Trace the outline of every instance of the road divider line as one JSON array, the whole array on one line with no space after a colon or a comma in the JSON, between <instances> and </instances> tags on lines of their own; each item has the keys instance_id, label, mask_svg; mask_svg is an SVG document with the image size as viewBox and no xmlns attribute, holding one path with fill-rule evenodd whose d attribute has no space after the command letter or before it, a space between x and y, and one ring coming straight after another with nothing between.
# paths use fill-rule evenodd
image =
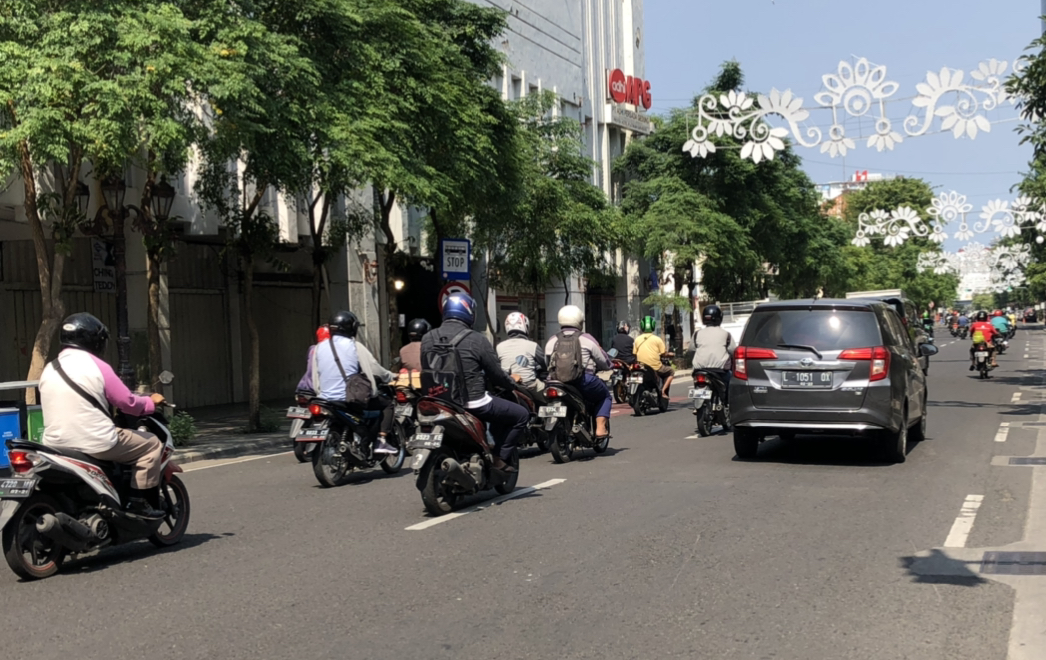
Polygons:
<instances>
[{"instance_id":1,"label":"road divider line","mask_svg":"<svg viewBox=\"0 0 1046 660\"><path fill-rule=\"evenodd\" d=\"M995 442L1004 442L1007 440L1010 424L1005 422L1000 425L1000 428L997 432L995 438Z\"/></svg>"},{"instance_id":2,"label":"road divider line","mask_svg":"<svg viewBox=\"0 0 1046 660\"><path fill-rule=\"evenodd\" d=\"M284 451L277 453L251 456L244 458L237 459L233 458L221 463L210 465L195 467L188 467L184 468L183 472L189 472L227 466L242 463L294 453L291 451ZM217 457L217 459L205 459L208 460L224 460Z\"/></svg>"},{"instance_id":3,"label":"road divider line","mask_svg":"<svg viewBox=\"0 0 1046 660\"><path fill-rule=\"evenodd\" d=\"M546 489L565 482L567 479L553 479L534 486L518 489L510 493L492 499L465 510L448 514L407 527L404 531L419 531L427 529L439 524L445 523L469 514L484 510L505 501L535 492L539 490Z\"/></svg>"},{"instance_id":4,"label":"road divider line","mask_svg":"<svg viewBox=\"0 0 1046 660\"><path fill-rule=\"evenodd\" d=\"M971 531L978 511L983 501L984 495L967 495L960 513L955 520L943 547L950 548L961 548L965 547L968 537Z\"/></svg>"}]
</instances>

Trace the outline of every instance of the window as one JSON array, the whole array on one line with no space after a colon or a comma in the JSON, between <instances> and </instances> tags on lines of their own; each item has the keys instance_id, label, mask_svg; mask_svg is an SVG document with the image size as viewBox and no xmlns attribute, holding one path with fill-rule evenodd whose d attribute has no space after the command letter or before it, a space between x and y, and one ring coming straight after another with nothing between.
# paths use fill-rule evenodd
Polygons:
<instances>
[{"instance_id":1,"label":"window","mask_svg":"<svg viewBox=\"0 0 1046 660\"><path fill-rule=\"evenodd\" d=\"M839 351L851 348L862 348L882 345L876 316L870 311L819 309L808 310L772 309L757 313L752 316L745 331L742 342L744 346L775 349L784 344L811 346L823 352Z\"/></svg>"}]
</instances>

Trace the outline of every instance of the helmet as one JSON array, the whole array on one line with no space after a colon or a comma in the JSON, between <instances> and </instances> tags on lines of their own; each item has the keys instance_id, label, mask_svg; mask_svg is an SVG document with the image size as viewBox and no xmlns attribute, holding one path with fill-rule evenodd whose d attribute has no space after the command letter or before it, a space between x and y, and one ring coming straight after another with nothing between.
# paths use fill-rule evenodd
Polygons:
<instances>
[{"instance_id":1,"label":"helmet","mask_svg":"<svg viewBox=\"0 0 1046 660\"><path fill-rule=\"evenodd\" d=\"M580 308L574 305L568 305L561 308L558 313L558 322L561 327L570 327L582 329L584 324L584 314Z\"/></svg>"},{"instance_id":2,"label":"helmet","mask_svg":"<svg viewBox=\"0 0 1046 660\"><path fill-rule=\"evenodd\" d=\"M631 331L631 327L628 321L623 320L619 322L617 328L617 332L623 334L627 334Z\"/></svg>"},{"instance_id":3,"label":"helmet","mask_svg":"<svg viewBox=\"0 0 1046 660\"><path fill-rule=\"evenodd\" d=\"M325 325L321 325L316 332L316 342L321 343L329 339L331 335L329 327Z\"/></svg>"},{"instance_id":4,"label":"helmet","mask_svg":"<svg viewBox=\"0 0 1046 660\"><path fill-rule=\"evenodd\" d=\"M525 334L529 334L529 319L523 314L519 312L513 312L508 315L505 321L504 325L506 333L521 332Z\"/></svg>"},{"instance_id":5,"label":"helmet","mask_svg":"<svg viewBox=\"0 0 1046 660\"><path fill-rule=\"evenodd\" d=\"M976 321L981 322L986 322L988 319L988 313L983 310L977 312L976 317Z\"/></svg>"},{"instance_id":6,"label":"helmet","mask_svg":"<svg viewBox=\"0 0 1046 660\"><path fill-rule=\"evenodd\" d=\"M706 306L702 313L702 322L707 326L717 326L721 325L723 318L723 313L720 307L714 304Z\"/></svg>"},{"instance_id":7,"label":"helmet","mask_svg":"<svg viewBox=\"0 0 1046 660\"><path fill-rule=\"evenodd\" d=\"M471 328L475 320L475 302L471 296L462 292L450 295L443 304L442 311L442 317L444 321L451 319L455 319L461 321Z\"/></svg>"},{"instance_id":8,"label":"helmet","mask_svg":"<svg viewBox=\"0 0 1046 660\"><path fill-rule=\"evenodd\" d=\"M423 336L431 329L431 326L427 320L419 318L411 321L408 326L408 336L411 341L420 341Z\"/></svg>"},{"instance_id":9,"label":"helmet","mask_svg":"<svg viewBox=\"0 0 1046 660\"><path fill-rule=\"evenodd\" d=\"M359 322L355 314L350 311L345 310L334 313L331 317L329 324L329 330L332 335L338 335L352 338L356 336L359 326Z\"/></svg>"},{"instance_id":10,"label":"helmet","mask_svg":"<svg viewBox=\"0 0 1046 660\"><path fill-rule=\"evenodd\" d=\"M63 347L71 347L84 350L98 357L102 357L106 349L109 337L109 332L106 326L94 316L88 313L76 313L66 318L61 326L60 335L60 342Z\"/></svg>"},{"instance_id":11,"label":"helmet","mask_svg":"<svg viewBox=\"0 0 1046 660\"><path fill-rule=\"evenodd\" d=\"M649 316L644 316L640 324L641 331L645 333L653 333L656 327L656 323L653 317Z\"/></svg>"},{"instance_id":12,"label":"helmet","mask_svg":"<svg viewBox=\"0 0 1046 660\"><path fill-rule=\"evenodd\" d=\"M1001 310L997 309L993 311L992 316L995 317L999 317L1004 316L1004 314Z\"/></svg>"}]
</instances>

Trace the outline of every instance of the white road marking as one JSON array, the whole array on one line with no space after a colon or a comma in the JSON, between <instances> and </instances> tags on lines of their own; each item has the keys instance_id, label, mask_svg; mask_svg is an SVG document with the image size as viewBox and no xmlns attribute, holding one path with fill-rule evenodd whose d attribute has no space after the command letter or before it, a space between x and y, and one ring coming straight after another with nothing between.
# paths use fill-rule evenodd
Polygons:
<instances>
[{"instance_id":1,"label":"white road marking","mask_svg":"<svg viewBox=\"0 0 1046 660\"><path fill-rule=\"evenodd\" d=\"M1029 354L1024 354L1024 359L1028 359L1029 358Z\"/></svg>"},{"instance_id":2,"label":"white road marking","mask_svg":"<svg viewBox=\"0 0 1046 660\"><path fill-rule=\"evenodd\" d=\"M997 433L995 437L995 442L1005 442L1007 439L1010 424L1005 422L1000 425L1000 428Z\"/></svg>"},{"instance_id":3,"label":"white road marking","mask_svg":"<svg viewBox=\"0 0 1046 660\"><path fill-rule=\"evenodd\" d=\"M480 511L510 499L525 495L563 483L567 479L553 479L533 486L516 490L512 492L495 498L465 510L448 514L407 527L404 531L418 531L430 528L436 525L450 521L472 513Z\"/></svg>"},{"instance_id":4,"label":"white road marking","mask_svg":"<svg viewBox=\"0 0 1046 660\"><path fill-rule=\"evenodd\" d=\"M965 547L968 537L971 531L977 512L983 501L983 495L975 495L971 494L966 497L959 515L955 520L943 547L950 548L960 548Z\"/></svg>"},{"instance_id":5,"label":"white road marking","mask_svg":"<svg viewBox=\"0 0 1046 660\"><path fill-rule=\"evenodd\" d=\"M1012 395L1011 403L1016 403L1020 401L1022 394L1019 392L1017 392Z\"/></svg>"},{"instance_id":6,"label":"white road marking","mask_svg":"<svg viewBox=\"0 0 1046 660\"><path fill-rule=\"evenodd\" d=\"M253 456L236 460L230 460L230 461L217 464L184 469L184 472L189 472L220 467L242 463L256 460L294 453L291 450L274 454L270 454L257 456ZM214 460L221 460L219 459L211 459Z\"/></svg>"}]
</instances>

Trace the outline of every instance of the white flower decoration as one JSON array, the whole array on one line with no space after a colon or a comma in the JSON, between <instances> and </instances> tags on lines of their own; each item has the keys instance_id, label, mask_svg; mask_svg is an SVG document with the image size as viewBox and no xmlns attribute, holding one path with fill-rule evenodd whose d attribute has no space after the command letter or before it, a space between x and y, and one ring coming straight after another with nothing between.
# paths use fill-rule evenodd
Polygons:
<instances>
[{"instance_id":1,"label":"white flower decoration","mask_svg":"<svg viewBox=\"0 0 1046 660\"><path fill-rule=\"evenodd\" d=\"M885 150L892 151L896 145L903 141L902 135L895 131L889 130L884 133L878 133L868 138L867 145L868 148L875 148L880 152Z\"/></svg>"},{"instance_id":2,"label":"white flower decoration","mask_svg":"<svg viewBox=\"0 0 1046 660\"><path fill-rule=\"evenodd\" d=\"M974 234L970 229L968 223L964 221L960 224L959 229L954 235L954 238L958 240L969 240L973 238Z\"/></svg>"},{"instance_id":3,"label":"white flower decoration","mask_svg":"<svg viewBox=\"0 0 1046 660\"><path fill-rule=\"evenodd\" d=\"M860 247L864 247L869 245L871 241L866 234L864 230L859 229L856 233L855 237L851 241L854 246Z\"/></svg>"},{"instance_id":4,"label":"white flower decoration","mask_svg":"<svg viewBox=\"0 0 1046 660\"><path fill-rule=\"evenodd\" d=\"M789 133L786 128L777 127L769 129L768 137L762 141L750 141L745 143L741 150L740 157L743 159L751 158L756 164L764 160L773 160L776 152L785 149L785 144L782 138L787 137Z\"/></svg>"},{"instance_id":5,"label":"white flower decoration","mask_svg":"<svg viewBox=\"0 0 1046 660\"><path fill-rule=\"evenodd\" d=\"M845 136L845 130L841 124L835 124L829 130L829 140L822 143L820 153L827 153L833 158L846 155L848 151L857 148L854 140Z\"/></svg>"},{"instance_id":6,"label":"white flower decoration","mask_svg":"<svg viewBox=\"0 0 1046 660\"><path fill-rule=\"evenodd\" d=\"M729 93L721 95L719 100L721 105L729 112L733 112L738 111L742 112L750 109L754 103L755 99L748 97L744 92L730 91Z\"/></svg>"},{"instance_id":7,"label":"white flower decoration","mask_svg":"<svg viewBox=\"0 0 1046 660\"><path fill-rule=\"evenodd\" d=\"M771 91L770 96L758 95L759 106L768 114L778 114L794 124L807 120L810 114L808 110L803 109L803 98L794 97L790 89L780 93L776 88Z\"/></svg>"},{"instance_id":8,"label":"white flower decoration","mask_svg":"<svg viewBox=\"0 0 1046 660\"><path fill-rule=\"evenodd\" d=\"M951 130L955 138L967 136L971 139L975 139L979 131L991 132L991 125L987 118L982 115L975 115L969 118L963 116L955 106L941 106L936 111L936 116L943 117L941 129L945 131Z\"/></svg>"},{"instance_id":9,"label":"white flower decoration","mask_svg":"<svg viewBox=\"0 0 1046 660\"><path fill-rule=\"evenodd\" d=\"M894 223L887 228L884 240L885 245L894 247L902 245L907 239L910 231L908 226Z\"/></svg>"},{"instance_id":10,"label":"white flower decoration","mask_svg":"<svg viewBox=\"0 0 1046 660\"><path fill-rule=\"evenodd\" d=\"M966 201L966 196L954 191L943 193L933 199L931 208L927 209L928 213L947 224L961 217L972 210L973 206Z\"/></svg>"},{"instance_id":11,"label":"white flower decoration","mask_svg":"<svg viewBox=\"0 0 1046 660\"><path fill-rule=\"evenodd\" d=\"M933 223L929 239L933 242L939 244L943 243L947 238L947 234L944 230L944 226L939 223Z\"/></svg>"},{"instance_id":12,"label":"white flower decoration","mask_svg":"<svg viewBox=\"0 0 1046 660\"><path fill-rule=\"evenodd\" d=\"M698 157L705 158L708 154L716 152L716 145L710 141L702 141L688 140L683 147L683 151L696 158Z\"/></svg>"},{"instance_id":13,"label":"white flower decoration","mask_svg":"<svg viewBox=\"0 0 1046 660\"><path fill-rule=\"evenodd\" d=\"M883 65L873 67L867 58L861 58L853 65L841 60L836 74L827 74L822 77L823 83L827 90L816 95L815 100L823 106L842 106L851 116L863 116L871 109L873 100L880 100L888 98L897 92L899 85L895 82L886 82L886 69Z\"/></svg>"},{"instance_id":14,"label":"white flower decoration","mask_svg":"<svg viewBox=\"0 0 1046 660\"><path fill-rule=\"evenodd\" d=\"M999 78L1005 73L1008 67L1008 63L1004 61L993 59L980 63L978 69L971 72L971 77L980 81L985 81L994 78Z\"/></svg>"}]
</instances>

